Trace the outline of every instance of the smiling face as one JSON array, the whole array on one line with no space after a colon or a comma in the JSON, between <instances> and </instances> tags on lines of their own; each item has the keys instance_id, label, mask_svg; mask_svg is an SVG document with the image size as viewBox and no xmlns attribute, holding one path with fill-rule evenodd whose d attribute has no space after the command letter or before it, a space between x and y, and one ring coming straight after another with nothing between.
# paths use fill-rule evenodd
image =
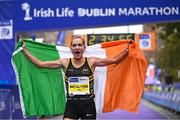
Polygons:
<instances>
[{"instance_id":1,"label":"smiling face","mask_svg":"<svg viewBox=\"0 0 180 120\"><path fill-rule=\"evenodd\" d=\"M83 55L85 49L85 45L83 39L80 37L74 37L72 40L70 48L73 55L75 59L80 59L84 56Z\"/></svg>"}]
</instances>

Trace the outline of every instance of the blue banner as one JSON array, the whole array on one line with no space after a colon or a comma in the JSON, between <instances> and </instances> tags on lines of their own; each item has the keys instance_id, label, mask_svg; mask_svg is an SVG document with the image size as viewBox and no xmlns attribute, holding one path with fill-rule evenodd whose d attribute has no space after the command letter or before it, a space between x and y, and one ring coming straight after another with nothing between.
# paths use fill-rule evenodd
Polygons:
<instances>
[{"instance_id":1,"label":"blue banner","mask_svg":"<svg viewBox=\"0 0 180 120\"><path fill-rule=\"evenodd\" d=\"M16 84L16 79L15 74L13 68L11 64L11 59L12 53L14 50L15 45L14 32L14 20L13 22L15 11L15 2L13 1L0 1L0 84Z\"/></svg>"},{"instance_id":2,"label":"blue banner","mask_svg":"<svg viewBox=\"0 0 180 120\"><path fill-rule=\"evenodd\" d=\"M54 1L40 0L36 1L28 0L26 1L22 0L16 4L16 22L15 27L16 25L16 30L21 31L34 30L55 29L66 30L64 29L85 28L95 27L108 26L112 26L132 24L154 23L155 22L164 22L175 21L180 20L180 0L122 0L87 0L83 1L77 0L62 0Z\"/></svg>"}]
</instances>

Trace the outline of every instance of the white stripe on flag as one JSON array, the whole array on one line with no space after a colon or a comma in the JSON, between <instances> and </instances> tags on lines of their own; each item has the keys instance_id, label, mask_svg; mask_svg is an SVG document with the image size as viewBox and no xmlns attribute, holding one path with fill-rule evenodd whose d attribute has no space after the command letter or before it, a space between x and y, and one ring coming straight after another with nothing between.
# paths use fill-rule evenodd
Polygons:
<instances>
[{"instance_id":1,"label":"white stripe on flag","mask_svg":"<svg viewBox=\"0 0 180 120\"><path fill-rule=\"evenodd\" d=\"M96 109L97 113L102 113L104 105L104 95L105 87L106 79L107 71L107 67L97 67L94 72L94 85L95 97ZM101 49L101 46L99 45L95 46L97 47L93 46L95 47L90 46L92 47L87 47L87 48L84 54L85 54L86 57L90 57L94 56L92 57L106 58L106 54L105 49Z\"/></svg>"},{"instance_id":2,"label":"white stripe on flag","mask_svg":"<svg viewBox=\"0 0 180 120\"><path fill-rule=\"evenodd\" d=\"M56 46L56 48L58 51L60 58L68 58L73 57L72 52L71 54L70 48L61 46Z\"/></svg>"}]
</instances>

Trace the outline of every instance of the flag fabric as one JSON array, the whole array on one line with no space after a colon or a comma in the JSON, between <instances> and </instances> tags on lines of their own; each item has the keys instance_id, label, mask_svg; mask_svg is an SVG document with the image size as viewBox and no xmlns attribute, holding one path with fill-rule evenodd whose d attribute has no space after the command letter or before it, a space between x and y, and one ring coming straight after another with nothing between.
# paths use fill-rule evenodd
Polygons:
<instances>
[{"instance_id":1,"label":"flag fabric","mask_svg":"<svg viewBox=\"0 0 180 120\"><path fill-rule=\"evenodd\" d=\"M94 86L95 92L95 96L96 110L98 113L114 111L116 109L120 109L125 110L131 112L138 112L138 108L140 103L143 91L144 86L144 82L147 66L147 62L142 52L139 48L135 42L129 45L129 53L127 57L122 60L119 64L115 64L103 67L96 67L94 74L95 82ZM21 51L22 47L21 46L22 42L19 42L16 49L13 54L13 62L14 69L16 73L20 91L21 99L21 107L22 105L24 115L29 116L52 115L59 114L63 114L65 109L66 101L66 92L63 78L64 74L61 69L57 69L39 68L29 61L24 55ZM69 58L73 57L73 56L68 47L50 45L36 42L29 40L24 40L27 48L32 54L38 58L43 61L50 60L55 60L61 58ZM104 58L113 57L124 50L128 45L128 40L120 40L118 41L110 42L89 46L87 46L85 51L84 56L89 57L97 57Z\"/></svg>"},{"instance_id":2,"label":"flag fabric","mask_svg":"<svg viewBox=\"0 0 180 120\"><path fill-rule=\"evenodd\" d=\"M39 68L29 61L24 55L21 51L21 47L22 42L19 42L19 43L16 50L13 54L13 58L14 68L16 72L17 80L19 85L21 98L21 105L23 112L24 116L35 116L48 115L59 114L63 114L65 107L65 101L66 103L64 88L64 84L61 69L52 69L42 68L44 69ZM36 42L30 41L26 41L27 48L33 55L42 60L52 60L60 58L57 51L55 46L43 44Z\"/></svg>"}]
</instances>

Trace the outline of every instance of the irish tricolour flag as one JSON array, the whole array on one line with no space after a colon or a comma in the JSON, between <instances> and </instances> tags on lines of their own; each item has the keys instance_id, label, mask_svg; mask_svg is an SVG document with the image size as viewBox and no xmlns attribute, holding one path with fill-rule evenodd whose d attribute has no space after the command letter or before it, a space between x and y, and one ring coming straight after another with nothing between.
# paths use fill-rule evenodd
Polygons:
<instances>
[{"instance_id":1,"label":"irish tricolour flag","mask_svg":"<svg viewBox=\"0 0 180 120\"><path fill-rule=\"evenodd\" d=\"M125 110L131 112L137 112L140 103L143 90L144 86L144 82L147 66L147 62L142 52L135 43L129 45L129 55L118 64L111 65L104 67L99 67L95 69L95 95L96 109L98 113L105 112L110 112L116 109L120 109ZM22 52L22 42L19 42L15 51L13 55L13 65L15 70L20 91L21 99L21 105L24 115L29 116L51 115L62 114L64 113L66 101L66 92L64 83L63 72L60 68L57 69L39 68L27 59ZM43 61L50 60L55 60L61 58L68 58L73 57L68 47L57 46L40 43L29 40L25 40L27 49L35 56ZM91 57L89 56L99 57L103 58L112 57L118 54L124 50L128 45L126 40L119 40L121 41L110 42L89 46L86 49L84 56Z\"/></svg>"}]
</instances>

